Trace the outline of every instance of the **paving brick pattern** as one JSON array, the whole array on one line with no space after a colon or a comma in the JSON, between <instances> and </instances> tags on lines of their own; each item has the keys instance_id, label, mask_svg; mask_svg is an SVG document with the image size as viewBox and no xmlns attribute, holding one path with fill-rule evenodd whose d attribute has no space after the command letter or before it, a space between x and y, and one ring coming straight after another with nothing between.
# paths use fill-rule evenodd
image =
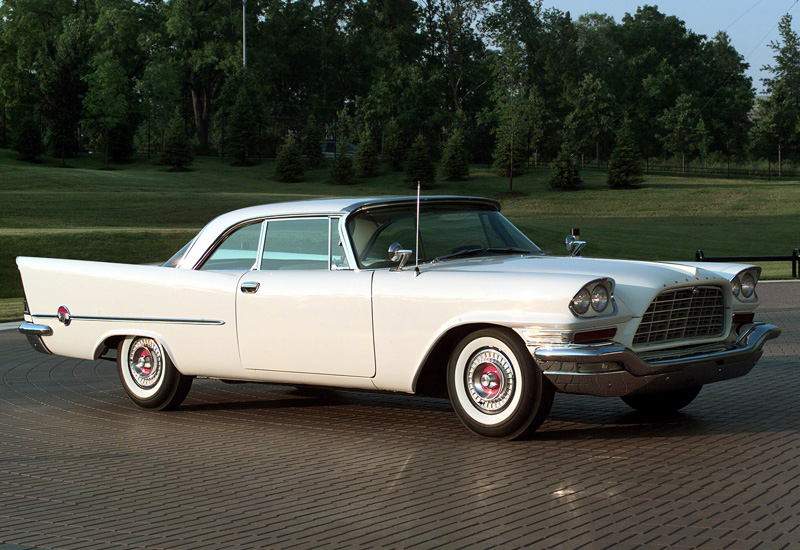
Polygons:
<instances>
[{"instance_id":1,"label":"paving brick pattern","mask_svg":"<svg viewBox=\"0 0 800 550\"><path fill-rule=\"evenodd\" d=\"M643 548L776 549L800 547L800 309L800 283L761 284L762 308L757 318L780 325L785 330L749 376L710 386L681 414L655 424L627 408L620 400L558 395L550 417L532 441L500 442L475 438L460 425L447 401L349 392L306 392L275 386L196 381L188 399L177 412L153 413L137 409L123 394L113 363L74 360L35 353L15 330L0 333L0 550L140 548L167 549L326 548L481 548L616 549Z\"/></svg>"}]
</instances>

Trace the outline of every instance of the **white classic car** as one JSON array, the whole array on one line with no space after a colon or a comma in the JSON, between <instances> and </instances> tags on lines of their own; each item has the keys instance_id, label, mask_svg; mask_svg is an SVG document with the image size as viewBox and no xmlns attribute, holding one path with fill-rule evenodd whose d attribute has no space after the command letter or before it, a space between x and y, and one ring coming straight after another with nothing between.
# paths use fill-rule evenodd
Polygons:
<instances>
[{"instance_id":1,"label":"white classic car","mask_svg":"<svg viewBox=\"0 0 800 550\"><path fill-rule=\"evenodd\" d=\"M545 420L556 392L620 397L633 408L645 412L675 411L693 401L704 384L746 375L761 356L764 343L780 334L778 327L754 322L760 267L729 264L676 264L582 258L576 255L584 243L568 237L572 256L556 257L541 250L499 213L499 203L478 197L333 199L283 203L241 209L216 218L162 267L23 257L17 259L26 295L25 322L19 327L38 351L85 359L116 358L122 386L135 404L148 409L175 409L185 398L195 377L402 392L450 398L457 416L478 435L511 439L531 433Z\"/></svg>"}]
</instances>

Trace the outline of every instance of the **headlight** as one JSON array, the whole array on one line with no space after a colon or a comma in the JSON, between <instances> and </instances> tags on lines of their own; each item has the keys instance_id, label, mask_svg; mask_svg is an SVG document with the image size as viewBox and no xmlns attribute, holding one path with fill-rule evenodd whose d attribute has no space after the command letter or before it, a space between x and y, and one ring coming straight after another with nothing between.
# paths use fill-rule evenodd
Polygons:
<instances>
[{"instance_id":1,"label":"headlight","mask_svg":"<svg viewBox=\"0 0 800 550\"><path fill-rule=\"evenodd\" d=\"M742 277L741 282L741 293L745 298L749 298L753 296L755 289L756 283L754 277L749 272Z\"/></svg>"},{"instance_id":2,"label":"headlight","mask_svg":"<svg viewBox=\"0 0 800 550\"><path fill-rule=\"evenodd\" d=\"M599 284L593 289L591 297L591 303L592 309L599 313L605 310L608 304L609 296L608 290L604 286Z\"/></svg>"},{"instance_id":3,"label":"headlight","mask_svg":"<svg viewBox=\"0 0 800 550\"><path fill-rule=\"evenodd\" d=\"M609 304L614 304L613 295L615 284L614 280L610 278L601 278L592 281L586 284L577 292L569 303L569 307L574 315L581 318L597 316L599 314L612 315L616 312L616 308L609 308ZM607 311L610 309L614 311Z\"/></svg>"},{"instance_id":4,"label":"headlight","mask_svg":"<svg viewBox=\"0 0 800 550\"><path fill-rule=\"evenodd\" d=\"M591 296L588 290L584 288L577 294L575 296L572 301L572 306L577 313L581 314L585 314L589 310L590 304L592 300Z\"/></svg>"},{"instance_id":5,"label":"headlight","mask_svg":"<svg viewBox=\"0 0 800 550\"><path fill-rule=\"evenodd\" d=\"M740 294L741 288L741 284L738 276L732 280L732 291L734 296L738 297Z\"/></svg>"}]
</instances>

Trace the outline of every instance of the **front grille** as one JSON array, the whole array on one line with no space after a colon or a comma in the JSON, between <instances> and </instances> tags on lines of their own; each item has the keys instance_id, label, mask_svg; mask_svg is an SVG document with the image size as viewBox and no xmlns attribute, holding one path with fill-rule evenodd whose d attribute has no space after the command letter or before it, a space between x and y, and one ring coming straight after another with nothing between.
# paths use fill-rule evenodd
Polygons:
<instances>
[{"instance_id":1,"label":"front grille","mask_svg":"<svg viewBox=\"0 0 800 550\"><path fill-rule=\"evenodd\" d=\"M633 340L633 345L643 345L721 336L724 329L724 298L722 290L717 287L706 286L665 291L658 295L650 305L645 313Z\"/></svg>"}]
</instances>

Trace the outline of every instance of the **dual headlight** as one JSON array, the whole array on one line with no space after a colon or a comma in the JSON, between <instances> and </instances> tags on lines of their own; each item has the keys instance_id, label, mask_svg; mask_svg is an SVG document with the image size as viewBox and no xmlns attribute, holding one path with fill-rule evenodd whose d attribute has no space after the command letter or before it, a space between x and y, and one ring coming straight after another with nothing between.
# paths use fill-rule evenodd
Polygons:
<instances>
[{"instance_id":1,"label":"dual headlight","mask_svg":"<svg viewBox=\"0 0 800 550\"><path fill-rule=\"evenodd\" d=\"M760 274L760 269L756 268L749 268L741 272L734 277L731 282L733 295L741 301L747 301L754 298L756 285Z\"/></svg>"},{"instance_id":2,"label":"dual headlight","mask_svg":"<svg viewBox=\"0 0 800 550\"><path fill-rule=\"evenodd\" d=\"M592 281L583 286L572 299L569 306L571 311L578 317L594 316L604 314L614 314L613 302L614 280L609 278L604 278Z\"/></svg>"}]
</instances>

